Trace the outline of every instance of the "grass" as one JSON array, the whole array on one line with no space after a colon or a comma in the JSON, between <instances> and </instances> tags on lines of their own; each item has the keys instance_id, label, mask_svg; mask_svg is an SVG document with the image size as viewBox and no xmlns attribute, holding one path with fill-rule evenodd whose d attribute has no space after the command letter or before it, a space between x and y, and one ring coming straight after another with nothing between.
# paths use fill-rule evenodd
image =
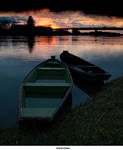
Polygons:
<instances>
[{"instance_id":1,"label":"grass","mask_svg":"<svg viewBox=\"0 0 123 150\"><path fill-rule=\"evenodd\" d=\"M16 129L11 129L1 130L0 133L0 144L3 145L122 145L123 143L123 77L120 78L115 80L108 83L104 85L99 93L91 100L70 111L59 117L57 121L49 127L45 127L43 128L38 124L34 124L29 129L29 126L25 127L24 125L22 128Z\"/></svg>"}]
</instances>

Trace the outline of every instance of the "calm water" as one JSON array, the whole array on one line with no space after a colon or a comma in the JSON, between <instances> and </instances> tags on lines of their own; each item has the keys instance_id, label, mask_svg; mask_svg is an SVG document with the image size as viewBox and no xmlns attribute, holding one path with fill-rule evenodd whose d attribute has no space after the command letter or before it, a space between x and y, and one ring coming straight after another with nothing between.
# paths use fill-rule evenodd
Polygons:
<instances>
[{"instance_id":1,"label":"calm water","mask_svg":"<svg viewBox=\"0 0 123 150\"><path fill-rule=\"evenodd\" d=\"M19 89L21 82L27 73L35 66L43 61L47 59L52 55L56 55L56 58L60 59L59 58L60 53L64 50L68 50L73 53L101 67L112 74L112 76L110 80L114 79L123 75L123 37L102 37L80 36L55 36L51 37L43 36L32 38L22 37L24 36L14 37L8 36L6 37L0 37L0 128L15 127L17 126L18 106L18 99ZM91 98L74 84L72 91L72 95L73 99L72 108L87 100Z\"/></svg>"}]
</instances>

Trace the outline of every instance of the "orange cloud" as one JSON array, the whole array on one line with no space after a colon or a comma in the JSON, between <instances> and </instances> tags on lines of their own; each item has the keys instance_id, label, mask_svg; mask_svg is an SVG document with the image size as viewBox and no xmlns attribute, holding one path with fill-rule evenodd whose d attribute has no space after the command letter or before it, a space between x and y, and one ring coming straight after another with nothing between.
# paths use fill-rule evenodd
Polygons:
<instances>
[{"instance_id":1,"label":"orange cloud","mask_svg":"<svg viewBox=\"0 0 123 150\"><path fill-rule=\"evenodd\" d=\"M112 17L97 15L90 15L86 14L81 11L71 11L57 12L53 12L48 9L42 9L40 10L33 10L22 12L17 13L15 12L4 12L0 13L0 16L17 16L21 17L26 18L31 15L35 20L35 25L38 26L49 26L53 28L62 27L75 27L92 26L110 26L123 27L123 18L119 17L110 16Z\"/></svg>"}]
</instances>

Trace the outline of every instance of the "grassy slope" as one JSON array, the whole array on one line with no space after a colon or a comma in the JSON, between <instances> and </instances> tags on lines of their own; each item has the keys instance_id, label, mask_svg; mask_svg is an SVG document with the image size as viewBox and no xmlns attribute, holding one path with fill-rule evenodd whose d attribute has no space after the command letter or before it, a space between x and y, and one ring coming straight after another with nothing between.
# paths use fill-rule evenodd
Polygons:
<instances>
[{"instance_id":1,"label":"grassy slope","mask_svg":"<svg viewBox=\"0 0 123 150\"><path fill-rule=\"evenodd\" d=\"M0 131L0 144L4 145L8 145L10 144L14 145L16 144L23 145L28 144L28 145L32 144L41 145L112 145L110 144L117 145L122 145L123 143L123 77L104 85L104 86L101 91L101 92L96 95L92 100L80 106L68 113L60 117L58 121L49 128L43 128L39 125L33 125L33 128L28 128L23 127L22 129L10 129L2 131Z\"/></svg>"}]
</instances>

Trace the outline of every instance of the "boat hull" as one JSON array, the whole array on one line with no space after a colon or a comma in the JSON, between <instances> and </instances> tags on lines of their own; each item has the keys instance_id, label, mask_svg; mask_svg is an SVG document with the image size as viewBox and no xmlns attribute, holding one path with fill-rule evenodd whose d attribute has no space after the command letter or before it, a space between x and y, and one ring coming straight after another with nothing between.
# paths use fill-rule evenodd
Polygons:
<instances>
[{"instance_id":1,"label":"boat hull","mask_svg":"<svg viewBox=\"0 0 123 150\"><path fill-rule=\"evenodd\" d=\"M50 59L38 65L27 75L23 81L20 89L19 112L19 119L22 120L37 120L52 121L63 108L65 104L71 104L70 96L71 94L71 90L73 82L71 76L71 75L66 65L55 59Z\"/></svg>"},{"instance_id":2,"label":"boat hull","mask_svg":"<svg viewBox=\"0 0 123 150\"><path fill-rule=\"evenodd\" d=\"M103 78L96 78L87 74L87 73L77 71L70 67L68 67L71 73L72 77L75 82L76 83L83 84L90 83L91 84L95 84L96 82L96 86L98 84L104 83L102 79Z\"/></svg>"},{"instance_id":3,"label":"boat hull","mask_svg":"<svg viewBox=\"0 0 123 150\"><path fill-rule=\"evenodd\" d=\"M78 57L65 51L60 55L60 58L68 67L72 75L74 81L75 79L83 81L81 82L96 83L102 83L102 81L107 80L111 77L111 75L102 69Z\"/></svg>"}]
</instances>

